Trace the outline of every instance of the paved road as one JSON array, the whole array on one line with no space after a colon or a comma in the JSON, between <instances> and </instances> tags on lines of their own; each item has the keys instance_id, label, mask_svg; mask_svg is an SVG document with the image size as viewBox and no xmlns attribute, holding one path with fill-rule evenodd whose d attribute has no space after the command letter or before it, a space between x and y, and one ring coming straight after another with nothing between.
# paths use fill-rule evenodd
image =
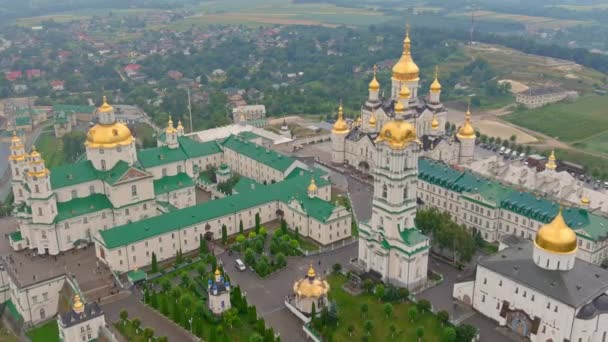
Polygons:
<instances>
[{"instance_id":1,"label":"paved road","mask_svg":"<svg viewBox=\"0 0 608 342\"><path fill-rule=\"evenodd\" d=\"M332 252L325 253L321 255L303 258L289 258L287 267L263 280L250 271L239 272L233 267L234 261L237 257L236 253L230 257L226 252L219 256L230 275L232 281L240 286L246 295L248 302L256 306L258 314L263 316L268 325L272 326L275 332L280 334L282 340L292 342L305 341L305 336L302 329L302 322L291 313L284 305L284 300L286 296L293 293L293 284L305 275L310 264L313 263L317 274L321 274L330 269L333 264L339 262L346 268L350 259L356 256L357 250L357 243ZM321 259L321 265L318 264Z\"/></svg>"}]
</instances>

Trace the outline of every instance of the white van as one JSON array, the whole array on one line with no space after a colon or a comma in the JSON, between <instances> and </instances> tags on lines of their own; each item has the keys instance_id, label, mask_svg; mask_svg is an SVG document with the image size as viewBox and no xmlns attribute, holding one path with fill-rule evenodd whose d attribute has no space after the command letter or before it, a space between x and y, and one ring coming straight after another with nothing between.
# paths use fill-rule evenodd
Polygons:
<instances>
[{"instance_id":1,"label":"white van","mask_svg":"<svg viewBox=\"0 0 608 342\"><path fill-rule=\"evenodd\" d=\"M235 267L240 271L245 271L246 269L246 267L244 263L241 259L236 259L235 262Z\"/></svg>"}]
</instances>

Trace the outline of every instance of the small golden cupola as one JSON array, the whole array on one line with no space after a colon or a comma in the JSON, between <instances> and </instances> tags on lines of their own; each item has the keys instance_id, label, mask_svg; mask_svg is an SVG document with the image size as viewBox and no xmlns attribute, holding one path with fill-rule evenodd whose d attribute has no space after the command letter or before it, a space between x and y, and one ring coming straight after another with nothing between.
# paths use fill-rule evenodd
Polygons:
<instances>
[{"instance_id":1,"label":"small golden cupola","mask_svg":"<svg viewBox=\"0 0 608 342\"><path fill-rule=\"evenodd\" d=\"M411 94L409 88L404 84L403 84L400 89L399 96L400 99L403 100L409 99Z\"/></svg>"},{"instance_id":2,"label":"small golden cupola","mask_svg":"<svg viewBox=\"0 0 608 342\"><path fill-rule=\"evenodd\" d=\"M439 121L437 119L435 114L433 114L433 118L431 124L432 129L438 129L439 127Z\"/></svg>"},{"instance_id":3,"label":"small golden cupola","mask_svg":"<svg viewBox=\"0 0 608 342\"><path fill-rule=\"evenodd\" d=\"M330 289L330 286L327 281L320 280L316 277L316 273L314 269L311 264L305 277L301 279L295 283L293 288L295 295L299 298L321 298L326 297Z\"/></svg>"},{"instance_id":4,"label":"small golden cupola","mask_svg":"<svg viewBox=\"0 0 608 342\"><path fill-rule=\"evenodd\" d=\"M171 134L176 133L176 130L173 124L172 118L170 114L169 117L166 129L165 130L166 134Z\"/></svg>"},{"instance_id":5,"label":"small golden cupola","mask_svg":"<svg viewBox=\"0 0 608 342\"><path fill-rule=\"evenodd\" d=\"M311 178L310 185L309 183L308 189L307 187L308 192L316 192L318 188L314 179L315 178Z\"/></svg>"},{"instance_id":6,"label":"small golden cupola","mask_svg":"<svg viewBox=\"0 0 608 342\"><path fill-rule=\"evenodd\" d=\"M580 201L582 206L587 207L588 207L590 203L590 199L588 197L584 196L583 196Z\"/></svg>"},{"instance_id":7,"label":"small golden cupola","mask_svg":"<svg viewBox=\"0 0 608 342\"><path fill-rule=\"evenodd\" d=\"M419 81L419 69L418 67L412 58L411 53L411 43L409 35L409 24L406 30L406 36L403 42L403 50L402 55L399 60L392 69L392 78L396 80L406 82L415 81Z\"/></svg>"},{"instance_id":8,"label":"small golden cupola","mask_svg":"<svg viewBox=\"0 0 608 342\"><path fill-rule=\"evenodd\" d=\"M547 162L545 165L545 169L550 170L555 170L557 166L556 163L556 157L554 151L555 150L552 150Z\"/></svg>"},{"instance_id":9,"label":"small golden cupola","mask_svg":"<svg viewBox=\"0 0 608 342\"><path fill-rule=\"evenodd\" d=\"M369 91L378 91L380 88L380 84L377 79L376 77L377 73L377 65L374 65L373 70L373 77L369 84Z\"/></svg>"},{"instance_id":10,"label":"small golden cupola","mask_svg":"<svg viewBox=\"0 0 608 342\"><path fill-rule=\"evenodd\" d=\"M102 105L98 108L98 112L105 113L107 113L113 111L113 107L112 106L108 104L107 97L104 95L102 98Z\"/></svg>"},{"instance_id":11,"label":"small golden cupola","mask_svg":"<svg viewBox=\"0 0 608 342\"><path fill-rule=\"evenodd\" d=\"M475 139L476 137L475 131L472 125L471 118L470 105L465 115L465 120L464 124L460 127L456 136L460 139Z\"/></svg>"},{"instance_id":12,"label":"small golden cupola","mask_svg":"<svg viewBox=\"0 0 608 342\"><path fill-rule=\"evenodd\" d=\"M562 209L560 208L556 217L549 223L543 226L538 231L534 243L536 246L546 251L557 254L568 254L575 253L577 249L577 238L576 234L566 223L562 214Z\"/></svg>"},{"instance_id":13,"label":"small golden cupola","mask_svg":"<svg viewBox=\"0 0 608 342\"><path fill-rule=\"evenodd\" d=\"M183 131L184 130L184 126L182 124L181 120L178 120L177 130L179 131L179 130Z\"/></svg>"},{"instance_id":14,"label":"small golden cupola","mask_svg":"<svg viewBox=\"0 0 608 342\"><path fill-rule=\"evenodd\" d=\"M77 314L80 314L84 312L85 306L82 302L80 296L77 294L76 294L73 299L73 308L72 306L73 311Z\"/></svg>"},{"instance_id":15,"label":"small golden cupola","mask_svg":"<svg viewBox=\"0 0 608 342\"><path fill-rule=\"evenodd\" d=\"M25 160L26 157L25 148L21 140L17 134L16 135L16 131L13 131L13 134L11 140L11 147L10 145L11 155L9 156L9 160L14 161L21 161Z\"/></svg>"},{"instance_id":16,"label":"small golden cupola","mask_svg":"<svg viewBox=\"0 0 608 342\"><path fill-rule=\"evenodd\" d=\"M349 129L348 125L344 119L343 108L342 103L340 103L340 105L338 109L338 117L332 128L332 132L334 133L341 134L348 133Z\"/></svg>"},{"instance_id":17,"label":"small golden cupola","mask_svg":"<svg viewBox=\"0 0 608 342\"><path fill-rule=\"evenodd\" d=\"M435 78L431 85L430 86L430 91L434 93L439 92L440 92L442 88L441 85L438 80L439 69L436 65L435 70Z\"/></svg>"},{"instance_id":18,"label":"small golden cupola","mask_svg":"<svg viewBox=\"0 0 608 342\"><path fill-rule=\"evenodd\" d=\"M368 121L369 126L375 128L377 123L377 119L375 115L375 111L374 113L373 111Z\"/></svg>"}]
</instances>

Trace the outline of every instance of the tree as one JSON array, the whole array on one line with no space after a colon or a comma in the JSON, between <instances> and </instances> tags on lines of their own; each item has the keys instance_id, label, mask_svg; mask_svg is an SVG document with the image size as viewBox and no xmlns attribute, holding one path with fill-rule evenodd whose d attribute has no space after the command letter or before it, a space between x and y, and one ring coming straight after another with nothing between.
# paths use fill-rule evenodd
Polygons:
<instances>
[{"instance_id":1,"label":"tree","mask_svg":"<svg viewBox=\"0 0 608 342\"><path fill-rule=\"evenodd\" d=\"M71 162L76 160L80 155L84 153L84 144L86 136L84 132L80 131L71 131L62 137L63 148L63 152L67 160Z\"/></svg>"},{"instance_id":2,"label":"tree","mask_svg":"<svg viewBox=\"0 0 608 342\"><path fill-rule=\"evenodd\" d=\"M270 271L269 266L268 259L266 256L262 256L258 262L256 263L255 267L258 274L263 277L267 275Z\"/></svg>"},{"instance_id":3,"label":"tree","mask_svg":"<svg viewBox=\"0 0 608 342\"><path fill-rule=\"evenodd\" d=\"M261 228L260 226L259 233L259 234L265 237L267 234L268 233L266 228L263 225Z\"/></svg>"},{"instance_id":4,"label":"tree","mask_svg":"<svg viewBox=\"0 0 608 342\"><path fill-rule=\"evenodd\" d=\"M221 231L222 235L222 242L225 246L227 244L228 238L227 229L225 225L222 225Z\"/></svg>"},{"instance_id":5,"label":"tree","mask_svg":"<svg viewBox=\"0 0 608 342\"><path fill-rule=\"evenodd\" d=\"M477 334L477 330L474 326L467 324L460 324L456 329L456 340L459 341L470 341L474 339Z\"/></svg>"},{"instance_id":6,"label":"tree","mask_svg":"<svg viewBox=\"0 0 608 342\"><path fill-rule=\"evenodd\" d=\"M264 339L262 335L256 332L253 332L249 337L248 342L264 342Z\"/></svg>"},{"instance_id":7,"label":"tree","mask_svg":"<svg viewBox=\"0 0 608 342\"><path fill-rule=\"evenodd\" d=\"M202 255L207 254L208 251L206 242L203 237L203 234L199 234L199 255Z\"/></svg>"},{"instance_id":8,"label":"tree","mask_svg":"<svg viewBox=\"0 0 608 342\"><path fill-rule=\"evenodd\" d=\"M416 334L418 338L418 341L422 341L422 339L424 335L424 328L421 326L420 326L416 328Z\"/></svg>"},{"instance_id":9,"label":"tree","mask_svg":"<svg viewBox=\"0 0 608 342\"><path fill-rule=\"evenodd\" d=\"M314 322L316 318L316 306L314 302L312 303L311 314L311 322Z\"/></svg>"},{"instance_id":10,"label":"tree","mask_svg":"<svg viewBox=\"0 0 608 342\"><path fill-rule=\"evenodd\" d=\"M384 285L380 284L379 284L375 286L374 292L379 301L381 301L384 296L385 292L385 288Z\"/></svg>"},{"instance_id":11,"label":"tree","mask_svg":"<svg viewBox=\"0 0 608 342\"><path fill-rule=\"evenodd\" d=\"M450 326L449 326L445 328L443 334L443 341L446 342L455 342L456 340L456 332L454 328Z\"/></svg>"},{"instance_id":12,"label":"tree","mask_svg":"<svg viewBox=\"0 0 608 342\"><path fill-rule=\"evenodd\" d=\"M123 325L127 323L126 322L128 318L128 314L127 310L123 309L120 312L120 318L123 323Z\"/></svg>"},{"instance_id":13,"label":"tree","mask_svg":"<svg viewBox=\"0 0 608 342\"><path fill-rule=\"evenodd\" d=\"M409 293L410 295L409 289L405 288L399 288L398 290L400 299L405 300L407 300L409 297Z\"/></svg>"},{"instance_id":14,"label":"tree","mask_svg":"<svg viewBox=\"0 0 608 342\"><path fill-rule=\"evenodd\" d=\"M351 338L355 329L354 325L352 323L348 325L347 329L349 333L349 335Z\"/></svg>"},{"instance_id":15,"label":"tree","mask_svg":"<svg viewBox=\"0 0 608 342\"><path fill-rule=\"evenodd\" d=\"M342 269L342 265L339 263L335 263L332 267L333 272L335 273L339 273Z\"/></svg>"},{"instance_id":16,"label":"tree","mask_svg":"<svg viewBox=\"0 0 608 342\"><path fill-rule=\"evenodd\" d=\"M363 281L363 286L364 290L368 293L371 293L374 287L374 284L372 280L371 279L367 279Z\"/></svg>"},{"instance_id":17,"label":"tree","mask_svg":"<svg viewBox=\"0 0 608 342\"><path fill-rule=\"evenodd\" d=\"M211 327L211 329L208 342L218 342L217 329L215 325Z\"/></svg>"},{"instance_id":18,"label":"tree","mask_svg":"<svg viewBox=\"0 0 608 342\"><path fill-rule=\"evenodd\" d=\"M152 273L158 273L159 270L158 265L156 254L153 251L152 255L151 268Z\"/></svg>"},{"instance_id":19,"label":"tree","mask_svg":"<svg viewBox=\"0 0 608 342\"><path fill-rule=\"evenodd\" d=\"M295 232L295 240L297 241L301 240L300 239L299 227L296 227Z\"/></svg>"},{"instance_id":20,"label":"tree","mask_svg":"<svg viewBox=\"0 0 608 342\"><path fill-rule=\"evenodd\" d=\"M157 342L168 342L168 337L166 336L160 336L162 337L158 337Z\"/></svg>"},{"instance_id":21,"label":"tree","mask_svg":"<svg viewBox=\"0 0 608 342\"><path fill-rule=\"evenodd\" d=\"M513 143L515 143L517 139L517 135L514 134L510 136L509 140Z\"/></svg>"},{"instance_id":22,"label":"tree","mask_svg":"<svg viewBox=\"0 0 608 342\"><path fill-rule=\"evenodd\" d=\"M281 225L280 227L281 231L283 234L287 234L287 224L285 220L283 218L281 221Z\"/></svg>"},{"instance_id":23,"label":"tree","mask_svg":"<svg viewBox=\"0 0 608 342\"><path fill-rule=\"evenodd\" d=\"M254 231L250 231L248 235L249 239L252 239L256 237L257 235L258 234Z\"/></svg>"},{"instance_id":24,"label":"tree","mask_svg":"<svg viewBox=\"0 0 608 342\"><path fill-rule=\"evenodd\" d=\"M418 309L415 307L417 306L411 306L408 310L408 315L410 319L411 322L414 322L416 319L418 315Z\"/></svg>"},{"instance_id":25,"label":"tree","mask_svg":"<svg viewBox=\"0 0 608 342\"><path fill-rule=\"evenodd\" d=\"M256 233L260 233L259 232L261 226L260 225L260 217L259 213L256 213L255 216L255 229Z\"/></svg>"},{"instance_id":26,"label":"tree","mask_svg":"<svg viewBox=\"0 0 608 342\"><path fill-rule=\"evenodd\" d=\"M525 154L528 155L531 153L531 146L527 145L526 145L524 149L525 150Z\"/></svg>"},{"instance_id":27,"label":"tree","mask_svg":"<svg viewBox=\"0 0 608 342\"><path fill-rule=\"evenodd\" d=\"M439 322L443 325L447 324L449 320L449 313L445 310L439 310L441 311L437 312L437 318Z\"/></svg>"},{"instance_id":28,"label":"tree","mask_svg":"<svg viewBox=\"0 0 608 342\"><path fill-rule=\"evenodd\" d=\"M158 309L158 305L159 305L158 301L158 297L156 292L155 290L151 290L150 299L150 304L154 309Z\"/></svg>"},{"instance_id":29,"label":"tree","mask_svg":"<svg viewBox=\"0 0 608 342\"><path fill-rule=\"evenodd\" d=\"M393 308L392 304L388 303L387 302L384 306L384 311L387 316L387 318L390 318L392 314L393 310Z\"/></svg>"},{"instance_id":30,"label":"tree","mask_svg":"<svg viewBox=\"0 0 608 342\"><path fill-rule=\"evenodd\" d=\"M235 308L231 308L223 313L223 320L226 325L231 329L235 323L239 318L238 316L238 312Z\"/></svg>"},{"instance_id":31,"label":"tree","mask_svg":"<svg viewBox=\"0 0 608 342\"><path fill-rule=\"evenodd\" d=\"M243 222L244 221L240 220L239 225L239 232L242 236L244 233L244 231Z\"/></svg>"},{"instance_id":32,"label":"tree","mask_svg":"<svg viewBox=\"0 0 608 342\"><path fill-rule=\"evenodd\" d=\"M282 267L286 266L287 263L285 255L282 253L278 253L276 256L275 261L278 267Z\"/></svg>"},{"instance_id":33,"label":"tree","mask_svg":"<svg viewBox=\"0 0 608 342\"><path fill-rule=\"evenodd\" d=\"M134 318L131 322L132 325L135 330L136 333L139 333L139 328L141 324L141 320L138 318Z\"/></svg>"},{"instance_id":34,"label":"tree","mask_svg":"<svg viewBox=\"0 0 608 342\"><path fill-rule=\"evenodd\" d=\"M175 265L180 265L183 261L183 257L181 249L180 249L176 251L175 262L174 260Z\"/></svg>"},{"instance_id":35,"label":"tree","mask_svg":"<svg viewBox=\"0 0 608 342\"><path fill-rule=\"evenodd\" d=\"M246 238L243 234L239 234L236 239L236 241L239 245L243 243L246 239Z\"/></svg>"},{"instance_id":36,"label":"tree","mask_svg":"<svg viewBox=\"0 0 608 342\"><path fill-rule=\"evenodd\" d=\"M418 301L416 305L417 309L423 314L429 312L430 312L432 306L430 302L429 301L425 299L422 299Z\"/></svg>"},{"instance_id":37,"label":"tree","mask_svg":"<svg viewBox=\"0 0 608 342\"><path fill-rule=\"evenodd\" d=\"M150 342L152 338L154 335L154 330L148 327L146 327L143 332L144 338Z\"/></svg>"},{"instance_id":38,"label":"tree","mask_svg":"<svg viewBox=\"0 0 608 342\"><path fill-rule=\"evenodd\" d=\"M253 266L255 263L255 255L254 251L250 248L247 248L245 252L245 260L246 264Z\"/></svg>"},{"instance_id":39,"label":"tree","mask_svg":"<svg viewBox=\"0 0 608 342\"><path fill-rule=\"evenodd\" d=\"M365 303L361 305L360 310L363 317L365 318L369 310L369 307L367 303Z\"/></svg>"},{"instance_id":40,"label":"tree","mask_svg":"<svg viewBox=\"0 0 608 342\"><path fill-rule=\"evenodd\" d=\"M397 328L396 328L395 324L391 323L389 326L390 335L391 339L394 339L395 337Z\"/></svg>"},{"instance_id":41,"label":"tree","mask_svg":"<svg viewBox=\"0 0 608 342\"><path fill-rule=\"evenodd\" d=\"M373 330L373 324L371 320L366 320L364 324L364 328L367 333L368 336L371 335L371 331Z\"/></svg>"},{"instance_id":42,"label":"tree","mask_svg":"<svg viewBox=\"0 0 608 342\"><path fill-rule=\"evenodd\" d=\"M266 342L275 342L274 334L274 330L272 328L268 328L270 329L267 329L264 335L264 337L263 341Z\"/></svg>"}]
</instances>

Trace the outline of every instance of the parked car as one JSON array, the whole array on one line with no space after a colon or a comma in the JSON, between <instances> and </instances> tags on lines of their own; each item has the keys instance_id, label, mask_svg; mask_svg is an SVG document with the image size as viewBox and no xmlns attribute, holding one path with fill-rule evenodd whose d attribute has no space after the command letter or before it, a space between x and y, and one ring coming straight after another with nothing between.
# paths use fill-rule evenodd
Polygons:
<instances>
[{"instance_id":1,"label":"parked car","mask_svg":"<svg viewBox=\"0 0 608 342\"><path fill-rule=\"evenodd\" d=\"M607 181L605 182L604 183L604 188L608 189L608 181Z\"/></svg>"},{"instance_id":2,"label":"parked car","mask_svg":"<svg viewBox=\"0 0 608 342\"><path fill-rule=\"evenodd\" d=\"M526 157L525 153L522 152L521 154L520 152L519 159L523 161Z\"/></svg>"},{"instance_id":3,"label":"parked car","mask_svg":"<svg viewBox=\"0 0 608 342\"><path fill-rule=\"evenodd\" d=\"M235 262L235 267L241 272L246 270L246 267L244 263L241 259L236 259Z\"/></svg>"},{"instance_id":4,"label":"parked car","mask_svg":"<svg viewBox=\"0 0 608 342\"><path fill-rule=\"evenodd\" d=\"M503 155L501 154L505 153L505 148L506 147L502 146L499 151L499 154Z\"/></svg>"}]
</instances>

